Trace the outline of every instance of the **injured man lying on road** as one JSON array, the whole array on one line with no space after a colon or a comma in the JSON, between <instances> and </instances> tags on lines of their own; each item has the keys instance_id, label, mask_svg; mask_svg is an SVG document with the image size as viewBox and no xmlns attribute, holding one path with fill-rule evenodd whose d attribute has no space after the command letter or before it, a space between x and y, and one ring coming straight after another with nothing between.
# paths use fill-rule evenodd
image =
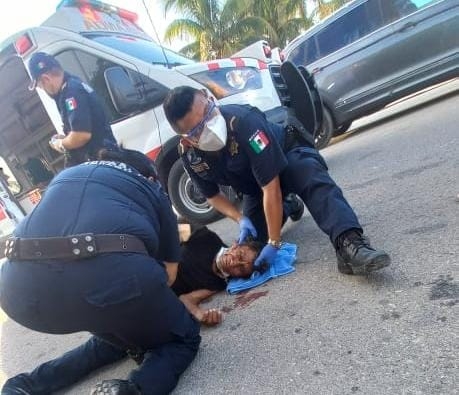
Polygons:
<instances>
[{"instance_id":1,"label":"injured man lying on road","mask_svg":"<svg viewBox=\"0 0 459 395\"><path fill-rule=\"evenodd\" d=\"M254 241L248 241L227 247L216 233L204 227L192 231L192 226L188 224L180 224L179 228L182 241L180 259L176 278L171 287L190 312L194 315L197 320L206 325L215 325L220 323L222 318L221 311L214 309L203 310L199 307L199 303L217 292L226 289L228 278L249 278L254 271L253 264L262 247L261 243Z\"/></svg>"}]
</instances>

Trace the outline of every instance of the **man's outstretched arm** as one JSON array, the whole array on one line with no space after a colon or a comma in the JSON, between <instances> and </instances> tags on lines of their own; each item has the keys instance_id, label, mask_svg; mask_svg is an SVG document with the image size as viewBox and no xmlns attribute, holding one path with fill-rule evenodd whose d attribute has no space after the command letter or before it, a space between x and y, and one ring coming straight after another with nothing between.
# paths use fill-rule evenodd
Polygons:
<instances>
[{"instance_id":1,"label":"man's outstretched arm","mask_svg":"<svg viewBox=\"0 0 459 395\"><path fill-rule=\"evenodd\" d=\"M199 307L199 304L204 300L208 298L217 292L206 289L199 289L191 292L187 294L180 295L179 298L186 307L191 314L200 322L205 325L209 326L213 326L217 325L221 323L223 318L222 313L219 309L210 309L204 310Z\"/></svg>"}]
</instances>

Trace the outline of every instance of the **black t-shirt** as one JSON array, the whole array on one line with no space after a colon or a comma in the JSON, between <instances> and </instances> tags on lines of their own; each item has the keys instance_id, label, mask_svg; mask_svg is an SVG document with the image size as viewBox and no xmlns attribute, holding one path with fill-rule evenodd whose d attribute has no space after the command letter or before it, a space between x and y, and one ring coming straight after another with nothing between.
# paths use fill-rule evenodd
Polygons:
<instances>
[{"instance_id":1,"label":"black t-shirt","mask_svg":"<svg viewBox=\"0 0 459 395\"><path fill-rule=\"evenodd\" d=\"M182 244L180 258L176 280L171 287L174 292L178 295L189 293L195 290L204 289L215 291L220 291L226 289L226 281L215 274L212 269L212 265L217 254L221 248L226 246L217 234L205 227L194 232L190 237L188 241Z\"/></svg>"}]
</instances>

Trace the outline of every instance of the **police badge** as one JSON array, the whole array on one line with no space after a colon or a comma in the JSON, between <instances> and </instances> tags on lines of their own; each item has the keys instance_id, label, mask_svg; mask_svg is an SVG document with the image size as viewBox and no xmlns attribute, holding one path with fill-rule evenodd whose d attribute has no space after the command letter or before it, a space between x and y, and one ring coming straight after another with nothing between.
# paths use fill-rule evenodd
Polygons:
<instances>
[{"instance_id":1,"label":"police badge","mask_svg":"<svg viewBox=\"0 0 459 395\"><path fill-rule=\"evenodd\" d=\"M229 151L230 151L231 156L236 156L234 155L238 154L238 148L239 144L236 141L234 137L232 137L230 143Z\"/></svg>"}]
</instances>

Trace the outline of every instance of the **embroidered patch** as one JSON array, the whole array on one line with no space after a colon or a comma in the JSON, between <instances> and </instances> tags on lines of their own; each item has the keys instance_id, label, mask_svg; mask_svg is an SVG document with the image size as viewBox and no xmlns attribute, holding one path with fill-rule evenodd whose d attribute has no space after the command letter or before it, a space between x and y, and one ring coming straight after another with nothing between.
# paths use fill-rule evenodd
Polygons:
<instances>
[{"instance_id":1,"label":"embroidered patch","mask_svg":"<svg viewBox=\"0 0 459 395\"><path fill-rule=\"evenodd\" d=\"M257 154L262 152L269 144L270 143L264 131L258 130L255 134L250 137L249 142L249 143L251 147Z\"/></svg>"},{"instance_id":2,"label":"embroidered patch","mask_svg":"<svg viewBox=\"0 0 459 395\"><path fill-rule=\"evenodd\" d=\"M209 165L205 162L201 162L203 163L195 164L190 164L190 166L194 172L199 173L205 172L206 171L210 169Z\"/></svg>"},{"instance_id":3,"label":"embroidered patch","mask_svg":"<svg viewBox=\"0 0 459 395\"><path fill-rule=\"evenodd\" d=\"M203 158L198 155L197 155L195 151L191 149L187 152L187 156L190 164L191 169L196 173L204 173L211 168L209 166L204 160L203 162Z\"/></svg>"},{"instance_id":4,"label":"embroidered patch","mask_svg":"<svg viewBox=\"0 0 459 395\"><path fill-rule=\"evenodd\" d=\"M76 109L77 107L77 103L75 99L75 98L72 97L65 100L66 109L69 111L72 111Z\"/></svg>"}]
</instances>

